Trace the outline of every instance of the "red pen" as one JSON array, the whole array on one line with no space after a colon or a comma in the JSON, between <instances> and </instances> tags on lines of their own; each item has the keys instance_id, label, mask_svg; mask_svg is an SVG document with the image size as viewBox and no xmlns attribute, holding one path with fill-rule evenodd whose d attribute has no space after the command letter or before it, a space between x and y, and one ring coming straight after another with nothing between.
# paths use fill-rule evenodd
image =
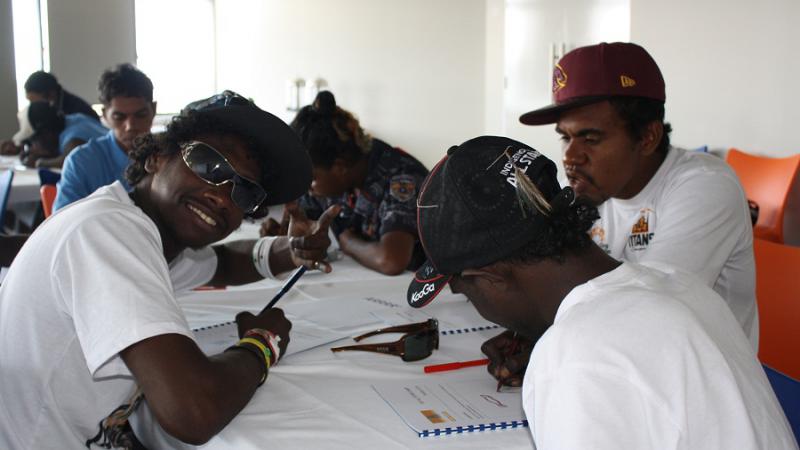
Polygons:
<instances>
[{"instance_id":1,"label":"red pen","mask_svg":"<svg viewBox=\"0 0 800 450\"><path fill-rule=\"evenodd\" d=\"M424 366L424 373L432 373L444 371L455 370L463 368L477 366L486 365L489 363L489 359L480 359L478 360L465 361L459 362L455 362L440 364Z\"/></svg>"}]
</instances>

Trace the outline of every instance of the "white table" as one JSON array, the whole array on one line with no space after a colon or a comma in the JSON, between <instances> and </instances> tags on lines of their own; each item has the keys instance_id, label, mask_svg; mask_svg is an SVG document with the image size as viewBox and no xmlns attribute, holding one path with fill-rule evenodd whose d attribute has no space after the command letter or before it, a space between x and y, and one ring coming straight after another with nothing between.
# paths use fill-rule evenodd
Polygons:
<instances>
[{"instance_id":1,"label":"white table","mask_svg":"<svg viewBox=\"0 0 800 450\"><path fill-rule=\"evenodd\" d=\"M419 438L371 388L371 383L420 379L455 380L480 374L490 377L483 366L430 375L422 374L424 365L483 358L479 348L482 341L500 332L496 329L440 337L440 348L424 361L403 362L399 357L368 352L343 352L335 354L328 349L353 342L348 338L287 357L271 370L267 382L259 389L246 407L225 429L202 448L207 449L347 449L358 448L381 449L429 448L442 449L533 448L528 428L470 433L438 437ZM460 294L444 293L433 304L420 311L407 306L405 296L411 273L395 277L384 276L360 266L347 258L334 263L334 273L307 272L279 304L288 313L303 311L312 319L330 327L350 322L361 312L351 306L365 297L397 306L386 308L404 314L429 314L439 319L442 330L455 324L481 320L473 308ZM180 301L193 327L229 321L240 310L258 311L279 288L280 282L266 280L250 285L216 291L195 292L181 297ZM136 418L137 434L156 448L193 448L169 439L157 426L146 408ZM350 336L382 326L376 320L374 324L349 327ZM323 309L319 304L336 305L335 314L315 314L316 308ZM398 339L399 335L391 334L369 339L373 342L386 342ZM253 225L244 227L252 232Z\"/></svg>"},{"instance_id":2,"label":"white table","mask_svg":"<svg viewBox=\"0 0 800 450\"><path fill-rule=\"evenodd\" d=\"M8 202L9 206L16 204L23 203L36 202L40 201L40 195L39 190L40 186L40 182L37 169L27 168L21 164L18 156L0 156L0 171L11 169L14 170L14 177L12 181L12 186Z\"/></svg>"}]
</instances>

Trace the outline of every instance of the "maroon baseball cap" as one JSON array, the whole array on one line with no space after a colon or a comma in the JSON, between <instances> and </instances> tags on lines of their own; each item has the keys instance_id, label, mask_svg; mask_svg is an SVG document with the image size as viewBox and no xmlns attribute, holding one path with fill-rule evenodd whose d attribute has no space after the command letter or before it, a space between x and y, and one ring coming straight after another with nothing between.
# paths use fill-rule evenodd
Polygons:
<instances>
[{"instance_id":1,"label":"maroon baseball cap","mask_svg":"<svg viewBox=\"0 0 800 450\"><path fill-rule=\"evenodd\" d=\"M524 114L519 119L523 124L534 125L554 123L559 120L560 113L566 110L604 100L614 96L644 97L665 102L665 85L663 77L656 63L644 48L636 44L616 42L618 43L603 43L574 49L562 57L556 65L553 72L552 93L553 104Z\"/></svg>"}]
</instances>

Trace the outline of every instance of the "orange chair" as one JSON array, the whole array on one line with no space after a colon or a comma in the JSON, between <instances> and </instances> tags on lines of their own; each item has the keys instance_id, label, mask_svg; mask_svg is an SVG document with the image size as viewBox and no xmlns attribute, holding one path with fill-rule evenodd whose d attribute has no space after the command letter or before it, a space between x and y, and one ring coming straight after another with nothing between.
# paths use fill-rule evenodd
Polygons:
<instances>
[{"instance_id":1,"label":"orange chair","mask_svg":"<svg viewBox=\"0 0 800 450\"><path fill-rule=\"evenodd\" d=\"M756 267L756 294L758 306L760 335L759 340L759 358L762 363L796 380L800 380L800 248L776 243L756 238L754 242L754 248Z\"/></svg>"},{"instance_id":2,"label":"orange chair","mask_svg":"<svg viewBox=\"0 0 800 450\"><path fill-rule=\"evenodd\" d=\"M40 194L44 216L46 218L50 216L52 212L52 208L57 194L57 186L53 184L45 184L40 186Z\"/></svg>"},{"instance_id":3,"label":"orange chair","mask_svg":"<svg viewBox=\"0 0 800 450\"><path fill-rule=\"evenodd\" d=\"M757 203L759 207L759 213L758 220L754 227L754 236L779 243L784 243L784 215L788 198L797 173L800 166L800 154L784 158L770 158L752 155L731 147L727 154L726 160L736 173L748 199Z\"/></svg>"}]
</instances>

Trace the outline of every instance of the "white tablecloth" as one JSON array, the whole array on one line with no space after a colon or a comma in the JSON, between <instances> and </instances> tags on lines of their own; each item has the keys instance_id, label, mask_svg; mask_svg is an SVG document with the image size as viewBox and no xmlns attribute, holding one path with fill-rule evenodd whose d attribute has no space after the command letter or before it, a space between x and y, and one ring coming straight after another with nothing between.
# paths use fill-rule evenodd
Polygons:
<instances>
[{"instance_id":1,"label":"white tablecloth","mask_svg":"<svg viewBox=\"0 0 800 450\"><path fill-rule=\"evenodd\" d=\"M440 347L426 360L404 363L399 357L367 352L331 352L330 347L354 343L349 338L287 357L271 370L267 382L260 388L247 406L225 429L202 448L207 449L381 449L430 448L443 449L532 448L532 443L528 428L467 433L447 436L420 438L371 388L371 383L420 379L455 380L480 374L489 377L484 366L426 375L422 371L425 365L482 358L479 347L484 340L497 334L499 329L440 336ZM389 278L359 266L348 258L334 263L334 273L307 272L279 304L288 314L301 313L327 326L348 329L350 336L382 326L378 317L372 324L365 324L363 304L372 304L384 313L415 316L424 313L440 319L440 329L471 325L482 320L463 296L445 293L424 310L414 310L406 305L405 295L412 273ZM259 311L280 287L281 282L265 280L251 285L215 291L193 292L180 299L192 327L198 327L231 320L241 310ZM145 408L136 419L138 434L156 448L192 448L166 438ZM370 343L398 340L398 334L370 338ZM360 322L357 327L346 324Z\"/></svg>"},{"instance_id":2,"label":"white tablecloth","mask_svg":"<svg viewBox=\"0 0 800 450\"><path fill-rule=\"evenodd\" d=\"M40 182L37 170L24 167L20 163L18 156L0 156L0 171L4 171L10 169L14 170L14 177L12 181L12 187L8 202L9 206L19 203L34 202L40 201L40 192L39 194Z\"/></svg>"}]
</instances>

